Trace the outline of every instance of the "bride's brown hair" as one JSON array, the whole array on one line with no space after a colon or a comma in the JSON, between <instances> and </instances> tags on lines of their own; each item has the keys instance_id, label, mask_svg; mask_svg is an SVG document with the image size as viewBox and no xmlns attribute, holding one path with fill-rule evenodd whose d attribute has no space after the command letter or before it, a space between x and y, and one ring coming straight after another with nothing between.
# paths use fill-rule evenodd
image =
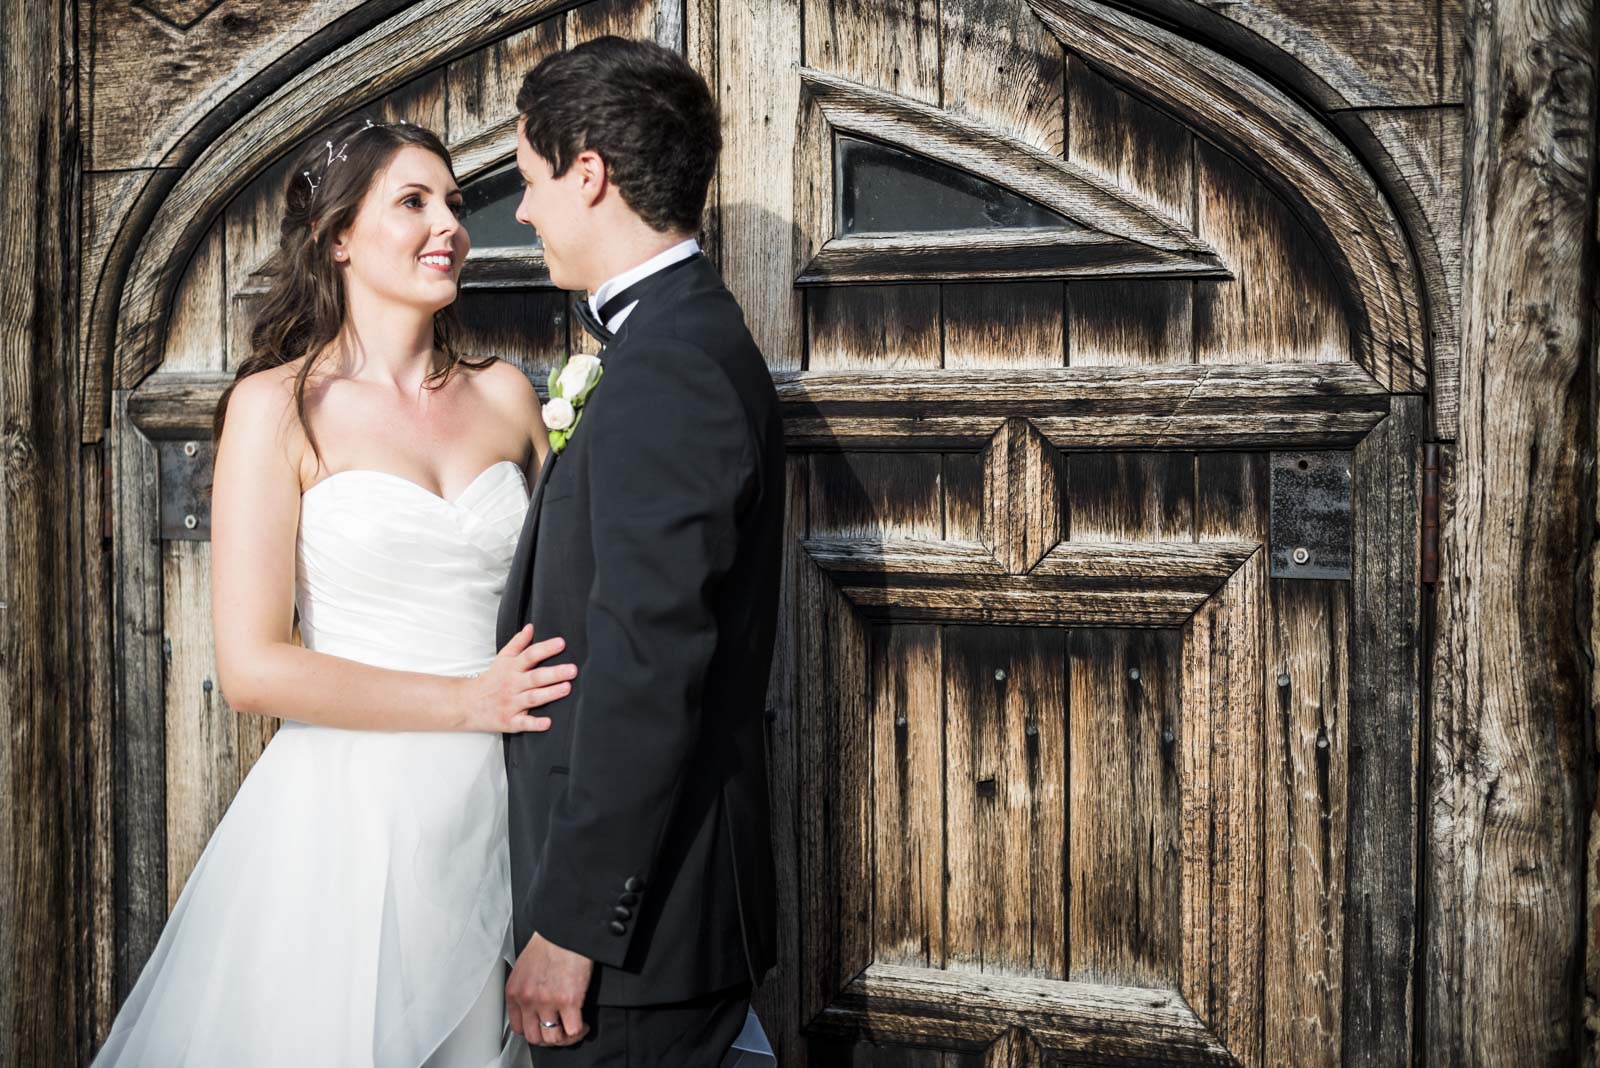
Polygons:
<instances>
[{"instance_id":1,"label":"bride's brown hair","mask_svg":"<svg viewBox=\"0 0 1600 1068\"><path fill-rule=\"evenodd\" d=\"M220 438L231 393L241 379L311 354L296 373L294 392L297 417L318 460L322 457L305 412L306 381L326 348L342 331L347 309L341 274L331 252L332 239L351 225L372 182L404 146L418 146L438 156L453 173L453 163L447 147L430 129L407 123L377 124L359 117L340 122L313 140L295 159L284 192L279 244L263 269L271 282L251 327L251 353L239 366L234 381L222 395L214 417L214 434ZM436 311L433 320L434 366L424 381L425 388L442 388L458 367L481 368L495 362L493 357L476 360L462 356L452 340L459 326L452 305Z\"/></svg>"}]
</instances>

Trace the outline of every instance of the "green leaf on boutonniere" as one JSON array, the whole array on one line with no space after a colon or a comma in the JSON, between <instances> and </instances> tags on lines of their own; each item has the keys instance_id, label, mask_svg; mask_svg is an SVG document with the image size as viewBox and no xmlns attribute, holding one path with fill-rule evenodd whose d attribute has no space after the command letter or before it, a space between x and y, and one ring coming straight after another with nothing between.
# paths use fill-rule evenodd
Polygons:
<instances>
[{"instance_id":1,"label":"green leaf on boutonniere","mask_svg":"<svg viewBox=\"0 0 1600 1068\"><path fill-rule=\"evenodd\" d=\"M548 381L548 399L543 406L544 417L553 451L559 452L566 446L581 419L582 409L603 374L603 368L598 357L588 354L574 354L558 369L552 368Z\"/></svg>"}]
</instances>

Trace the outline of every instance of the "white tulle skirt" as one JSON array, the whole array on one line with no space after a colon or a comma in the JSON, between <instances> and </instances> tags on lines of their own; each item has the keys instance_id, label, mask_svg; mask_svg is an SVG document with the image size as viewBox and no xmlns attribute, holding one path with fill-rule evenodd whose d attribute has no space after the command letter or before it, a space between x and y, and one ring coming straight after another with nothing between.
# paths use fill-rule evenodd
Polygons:
<instances>
[{"instance_id":1,"label":"white tulle skirt","mask_svg":"<svg viewBox=\"0 0 1600 1068\"><path fill-rule=\"evenodd\" d=\"M506 1027L502 987L511 953L511 909L502 746L497 735L363 732L285 723L245 780L187 882L151 958L121 1011L94 1066L361 1068L470 1068L529 1064L529 1048Z\"/></svg>"}]
</instances>

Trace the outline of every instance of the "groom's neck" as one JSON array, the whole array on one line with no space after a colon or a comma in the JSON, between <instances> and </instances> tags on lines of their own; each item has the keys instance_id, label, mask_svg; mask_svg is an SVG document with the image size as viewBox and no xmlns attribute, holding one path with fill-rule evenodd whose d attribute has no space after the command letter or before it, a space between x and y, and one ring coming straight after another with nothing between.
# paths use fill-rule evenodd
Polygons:
<instances>
[{"instance_id":1,"label":"groom's neck","mask_svg":"<svg viewBox=\"0 0 1600 1068\"><path fill-rule=\"evenodd\" d=\"M694 236L690 233L676 230L660 231L654 229L635 217L629 222L608 229L608 233L598 238L595 244L595 256L584 289L591 294L606 282L646 262L655 256Z\"/></svg>"}]
</instances>

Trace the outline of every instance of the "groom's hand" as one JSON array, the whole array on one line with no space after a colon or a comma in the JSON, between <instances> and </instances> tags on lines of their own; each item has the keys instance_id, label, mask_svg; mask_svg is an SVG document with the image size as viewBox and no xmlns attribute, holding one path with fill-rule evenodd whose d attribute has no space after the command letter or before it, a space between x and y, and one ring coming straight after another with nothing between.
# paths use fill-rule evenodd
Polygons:
<instances>
[{"instance_id":1,"label":"groom's hand","mask_svg":"<svg viewBox=\"0 0 1600 1068\"><path fill-rule=\"evenodd\" d=\"M524 1036L531 1045L569 1045L581 1039L589 1030L582 1018L582 1008L592 976L593 961L589 958L556 945L535 933L518 958L506 985L507 1009L512 1030ZM545 1022L559 1022L559 1026L543 1027Z\"/></svg>"}]
</instances>

